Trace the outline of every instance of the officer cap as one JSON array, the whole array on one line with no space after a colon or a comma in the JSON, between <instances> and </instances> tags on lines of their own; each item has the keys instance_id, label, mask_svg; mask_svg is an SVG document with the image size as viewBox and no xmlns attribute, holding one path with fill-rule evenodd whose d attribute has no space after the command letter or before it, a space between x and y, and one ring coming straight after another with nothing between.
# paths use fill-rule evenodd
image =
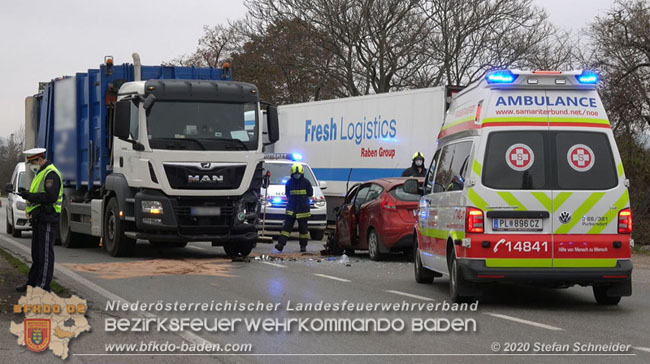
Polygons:
<instances>
[{"instance_id":1,"label":"officer cap","mask_svg":"<svg viewBox=\"0 0 650 364\"><path fill-rule=\"evenodd\" d=\"M25 156L27 161L31 161L40 158L45 158L46 149L44 148L31 148L33 149L26 150L23 152Z\"/></svg>"}]
</instances>

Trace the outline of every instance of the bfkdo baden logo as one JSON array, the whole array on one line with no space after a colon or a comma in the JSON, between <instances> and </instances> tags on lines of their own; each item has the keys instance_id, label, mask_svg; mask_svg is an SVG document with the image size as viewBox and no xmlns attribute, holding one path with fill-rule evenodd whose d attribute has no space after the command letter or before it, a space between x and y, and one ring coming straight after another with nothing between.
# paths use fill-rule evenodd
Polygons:
<instances>
[{"instance_id":1,"label":"bfkdo baden logo","mask_svg":"<svg viewBox=\"0 0 650 364\"><path fill-rule=\"evenodd\" d=\"M21 323L11 322L10 332L18 337L17 344L23 346L34 352L42 352L48 349L64 360L68 357L70 341L86 331L90 331L90 326L85 316L87 309L87 301L73 295L69 298L62 298L53 293L45 291L38 287L28 287L26 295L20 298L19 302L15 305L13 310L15 314L24 314L26 319Z\"/></svg>"},{"instance_id":2,"label":"bfkdo baden logo","mask_svg":"<svg viewBox=\"0 0 650 364\"><path fill-rule=\"evenodd\" d=\"M32 351L39 352L45 350L49 345L50 341L51 323L51 319L25 319L24 323L25 345Z\"/></svg>"}]
</instances>

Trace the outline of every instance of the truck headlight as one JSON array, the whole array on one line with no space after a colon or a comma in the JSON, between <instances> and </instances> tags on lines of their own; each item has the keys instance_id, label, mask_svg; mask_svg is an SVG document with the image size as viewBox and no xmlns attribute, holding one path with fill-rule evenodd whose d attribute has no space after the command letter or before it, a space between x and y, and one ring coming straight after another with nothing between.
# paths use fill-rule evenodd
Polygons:
<instances>
[{"instance_id":1,"label":"truck headlight","mask_svg":"<svg viewBox=\"0 0 650 364\"><path fill-rule=\"evenodd\" d=\"M153 214L154 215L158 215L163 214L163 207L161 202L159 201L141 201L142 212L145 213Z\"/></svg>"},{"instance_id":2,"label":"truck headlight","mask_svg":"<svg viewBox=\"0 0 650 364\"><path fill-rule=\"evenodd\" d=\"M19 202L16 202L16 209L20 211L24 211L26 208L26 203L21 201L17 201Z\"/></svg>"}]
</instances>

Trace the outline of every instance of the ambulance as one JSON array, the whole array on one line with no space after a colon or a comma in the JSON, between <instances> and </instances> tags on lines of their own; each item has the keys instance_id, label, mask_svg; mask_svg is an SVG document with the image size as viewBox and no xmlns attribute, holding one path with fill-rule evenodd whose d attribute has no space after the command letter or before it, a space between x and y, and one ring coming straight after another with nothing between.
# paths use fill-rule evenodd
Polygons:
<instances>
[{"instance_id":1,"label":"ambulance","mask_svg":"<svg viewBox=\"0 0 650 364\"><path fill-rule=\"evenodd\" d=\"M419 187L415 178L406 182L404 191L421 194L414 235L415 280L420 283L431 283L435 277L448 276L451 296L454 301L466 301L481 295L488 283L513 282L563 288L575 285L592 286L596 302L603 305L618 305L622 296L631 296L632 216L629 203L628 183L610 124L596 89L598 75L592 71L539 71L500 70L487 73L484 79L470 85L453 98L439 135L437 148L423 186Z\"/></svg>"}]
</instances>

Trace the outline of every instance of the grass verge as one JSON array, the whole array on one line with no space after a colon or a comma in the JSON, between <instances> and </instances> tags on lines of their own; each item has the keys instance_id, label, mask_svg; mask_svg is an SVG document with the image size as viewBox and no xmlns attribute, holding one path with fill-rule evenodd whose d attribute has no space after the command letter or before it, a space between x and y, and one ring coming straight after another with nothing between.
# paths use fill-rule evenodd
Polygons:
<instances>
[{"instance_id":1,"label":"grass verge","mask_svg":"<svg viewBox=\"0 0 650 364\"><path fill-rule=\"evenodd\" d=\"M29 274L30 267L19 259L15 257L8 252L2 248L0 248L0 255L4 257L13 267L26 276ZM57 281L53 280L51 283L51 287L52 291L59 296L65 296L69 295L69 290L59 284Z\"/></svg>"}]
</instances>

